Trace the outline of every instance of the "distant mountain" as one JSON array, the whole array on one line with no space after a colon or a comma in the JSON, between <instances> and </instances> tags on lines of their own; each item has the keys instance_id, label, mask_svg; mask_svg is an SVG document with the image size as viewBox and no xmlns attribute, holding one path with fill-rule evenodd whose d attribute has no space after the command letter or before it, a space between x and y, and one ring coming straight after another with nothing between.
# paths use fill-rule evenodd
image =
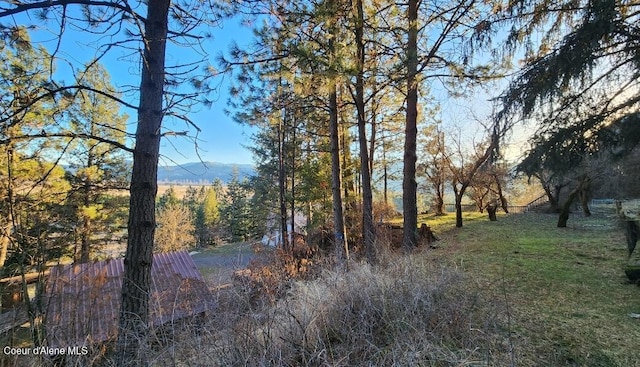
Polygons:
<instances>
[{"instance_id":1,"label":"distant mountain","mask_svg":"<svg viewBox=\"0 0 640 367\"><path fill-rule=\"evenodd\" d=\"M212 183L217 177L224 183L230 182L233 176L234 169L237 170L239 180L255 174L254 167L249 164L230 164L215 162L195 162L174 166L166 166L160 165L158 168L158 183L188 184L205 184Z\"/></svg>"}]
</instances>

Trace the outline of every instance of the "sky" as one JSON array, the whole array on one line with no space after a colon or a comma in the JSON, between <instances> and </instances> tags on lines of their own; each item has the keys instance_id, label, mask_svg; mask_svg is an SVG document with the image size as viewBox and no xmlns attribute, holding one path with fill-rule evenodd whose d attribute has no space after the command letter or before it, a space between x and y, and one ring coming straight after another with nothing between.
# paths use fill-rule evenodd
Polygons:
<instances>
[{"instance_id":1,"label":"sky","mask_svg":"<svg viewBox=\"0 0 640 367\"><path fill-rule=\"evenodd\" d=\"M256 130L248 126L239 124L224 112L229 95L230 76L219 77L221 83L217 91L213 96L215 101L211 107L201 107L189 116L202 130L198 137L198 148L195 147L192 141L179 138L172 139L164 138L161 145L161 154L167 158L165 163L169 165L174 165L171 161L178 163L196 162L200 160L224 163L253 164L251 152L245 147L251 144L251 136ZM211 47L208 51L211 57L215 57L222 52L226 53L233 42L243 45L249 43L252 38L252 30L245 26L241 25L238 19L233 18L224 22L220 28L212 28L213 39L207 43ZM170 50L167 56L172 57Z\"/></svg>"},{"instance_id":2,"label":"sky","mask_svg":"<svg viewBox=\"0 0 640 367\"><path fill-rule=\"evenodd\" d=\"M247 147L252 144L251 137L256 130L248 126L239 124L224 112L229 97L230 75L218 78L220 83L217 91L213 96L214 104L210 107L198 106L187 115L201 130L198 136L197 148L192 139L176 136L162 138L160 165L173 165L201 161L209 161L225 163L253 164L251 152ZM222 53L226 54L234 42L242 46L250 43L254 35L248 26L242 25L239 18L232 18L224 21L220 26L206 29L214 36L203 45L210 58L210 63L216 66L215 57ZM102 61L111 76L113 85L139 85L140 67L136 57L127 56L123 50L113 49ZM95 35L68 26L63 37L60 54L81 64L95 55L95 48L90 47L93 41L94 46L100 42ZM476 131L468 127L478 124L459 113L465 109L444 97L442 121L465 121L463 130ZM53 31L47 29L41 21L34 21L42 29L31 36L50 50L57 46L57 24L51 24ZM181 48L169 45L167 52L168 64L184 63L194 59L195 51L189 48ZM472 98L471 108L482 120L490 114L490 103L488 99L495 96L480 95ZM185 124L165 119L164 130L185 131ZM525 134L511 146L513 156L521 154L524 147ZM130 132L135 130L136 111L123 109L130 117ZM60 65L58 72L63 78L65 74L64 65ZM455 116L446 116L446 111L456 111ZM34 23L33 19L24 20ZM68 78L71 72L66 72Z\"/></svg>"},{"instance_id":3,"label":"sky","mask_svg":"<svg viewBox=\"0 0 640 367\"><path fill-rule=\"evenodd\" d=\"M245 147L251 144L251 136L256 130L248 126L240 125L223 111L229 96L230 76L219 76L215 83L220 83L216 92L212 95L214 102L211 107L199 106L193 109L187 116L202 130L198 135L197 148L192 139L181 137L163 137L161 144L160 165L173 165L191 162L206 161L225 163L253 164L251 152ZM215 57L222 53L227 53L231 44L235 42L242 46L251 42L253 33L249 27L241 25L240 20L236 18L226 19L219 27L212 27L207 30L214 36L203 45L210 58L210 63L216 66ZM112 84L116 86L127 85L139 85L140 71L139 63L135 57L127 56L124 50L114 48L101 60L110 75ZM95 45L90 45L97 37L93 34L76 29L69 25L65 30L58 54L62 57L73 60L76 65L80 65L95 56ZM32 17L14 18L15 23L37 24L39 29L30 33L33 41L42 45L51 52L57 45L57 23L52 21L47 24ZM167 49L167 64L177 63L194 59L195 51L189 48L169 45ZM67 66L59 62L54 78L57 80L70 78L72 75ZM178 123L165 119L164 130L185 131L185 123ZM129 131L134 133L136 111L124 108L120 112L129 114L130 124ZM129 102L137 106L137 96L132 98L124 98Z\"/></svg>"}]
</instances>

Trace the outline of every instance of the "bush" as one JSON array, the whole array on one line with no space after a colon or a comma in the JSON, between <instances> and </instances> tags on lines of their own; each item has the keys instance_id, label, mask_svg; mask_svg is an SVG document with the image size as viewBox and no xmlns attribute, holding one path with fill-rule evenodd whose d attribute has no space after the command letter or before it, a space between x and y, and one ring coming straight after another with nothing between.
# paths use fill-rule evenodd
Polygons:
<instances>
[{"instance_id":1,"label":"bush","mask_svg":"<svg viewBox=\"0 0 640 367\"><path fill-rule=\"evenodd\" d=\"M315 280L293 282L286 296L273 303L256 304L241 293L228 292L220 300L220 310L213 315L205 329L210 332L210 341L203 344L204 349L199 356L184 362L214 365L322 366L419 365L423 366L504 365L506 339L498 332L496 317L488 311L501 309L495 305L487 305L460 272L439 269L432 271L425 265L404 257L398 257L388 268L374 267L364 264L353 264L348 272L326 271Z\"/></svg>"}]
</instances>

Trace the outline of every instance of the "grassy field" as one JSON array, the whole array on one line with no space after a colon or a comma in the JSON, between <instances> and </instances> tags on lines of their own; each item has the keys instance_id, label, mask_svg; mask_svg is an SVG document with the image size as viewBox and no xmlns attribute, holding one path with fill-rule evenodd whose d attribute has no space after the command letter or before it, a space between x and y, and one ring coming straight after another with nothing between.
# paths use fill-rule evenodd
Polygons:
<instances>
[{"instance_id":1,"label":"grassy field","mask_svg":"<svg viewBox=\"0 0 640 367\"><path fill-rule=\"evenodd\" d=\"M640 320L630 317L631 313L640 313L640 288L627 282L623 270L626 259L626 245L623 229L619 228L615 216L603 210L588 219L575 214L569 219L569 228L556 228L557 215L533 213L503 216L495 223L478 214L466 214L463 228L455 229L453 216L420 218L432 227L441 239L438 243L439 249L424 253L430 260L461 269L473 280L471 286L506 306L504 317L515 362L520 366L640 366Z\"/></svg>"}]
</instances>

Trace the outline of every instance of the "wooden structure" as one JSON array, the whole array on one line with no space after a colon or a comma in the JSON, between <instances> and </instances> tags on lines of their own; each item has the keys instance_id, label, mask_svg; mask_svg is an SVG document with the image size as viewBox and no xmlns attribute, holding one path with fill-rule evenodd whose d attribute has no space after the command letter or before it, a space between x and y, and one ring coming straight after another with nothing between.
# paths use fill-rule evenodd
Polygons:
<instances>
[{"instance_id":1,"label":"wooden structure","mask_svg":"<svg viewBox=\"0 0 640 367\"><path fill-rule=\"evenodd\" d=\"M59 266L52 268L49 277L45 300L46 304L45 323L48 347L80 346L110 340L117 336L124 266L123 259L116 259L99 262ZM158 327L167 323L203 314L214 307L211 294L190 255L185 251L154 254L151 277L152 281L152 289L150 297L150 327Z\"/></svg>"}]
</instances>

